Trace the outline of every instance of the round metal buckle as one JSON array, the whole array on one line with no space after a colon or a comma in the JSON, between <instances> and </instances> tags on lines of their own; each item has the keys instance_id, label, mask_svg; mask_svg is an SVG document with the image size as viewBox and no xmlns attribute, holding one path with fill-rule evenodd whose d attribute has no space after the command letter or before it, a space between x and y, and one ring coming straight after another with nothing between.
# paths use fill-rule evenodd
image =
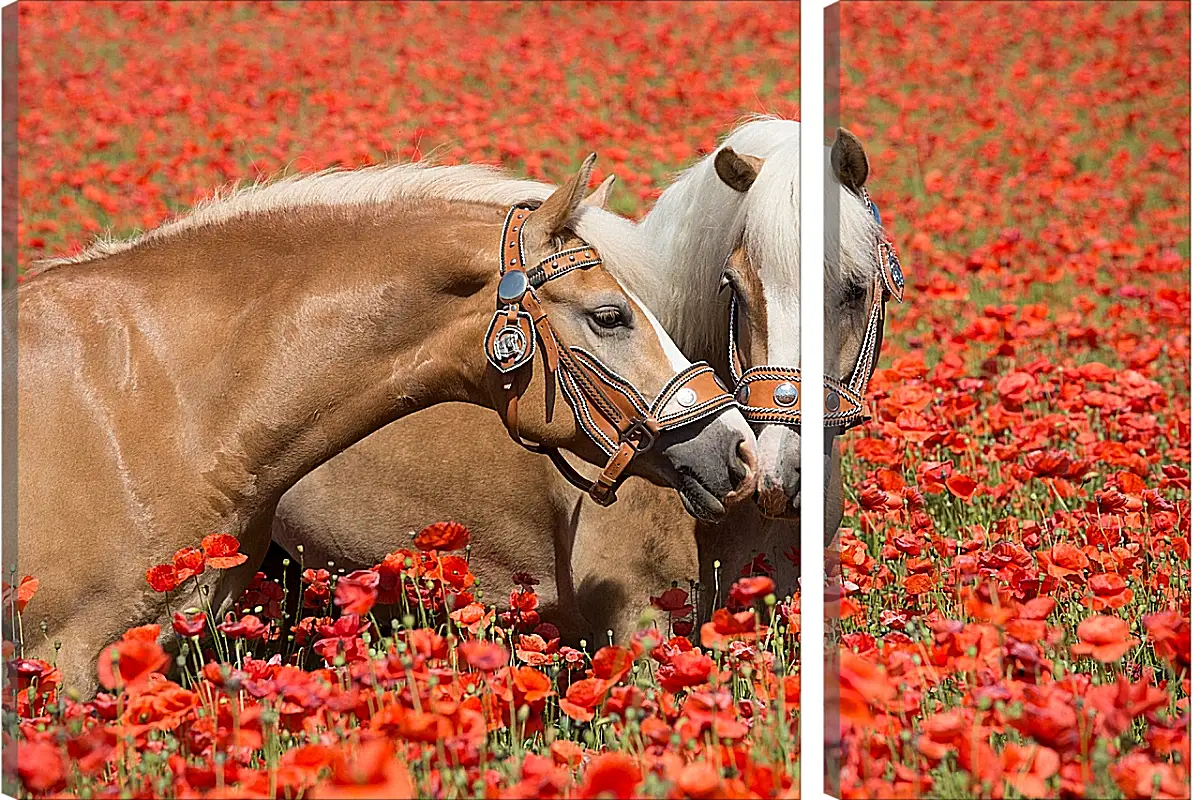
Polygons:
<instances>
[{"instance_id":1,"label":"round metal buckle","mask_svg":"<svg viewBox=\"0 0 1200 800\"><path fill-rule=\"evenodd\" d=\"M498 289L498 296L501 302L510 304L519 302L529 289L528 277L524 271L514 270L505 273L501 278Z\"/></svg>"},{"instance_id":2,"label":"round metal buckle","mask_svg":"<svg viewBox=\"0 0 1200 800\"><path fill-rule=\"evenodd\" d=\"M676 402L683 408L690 408L697 402L698 397L695 391L687 386L678 391L675 397Z\"/></svg>"}]
</instances>

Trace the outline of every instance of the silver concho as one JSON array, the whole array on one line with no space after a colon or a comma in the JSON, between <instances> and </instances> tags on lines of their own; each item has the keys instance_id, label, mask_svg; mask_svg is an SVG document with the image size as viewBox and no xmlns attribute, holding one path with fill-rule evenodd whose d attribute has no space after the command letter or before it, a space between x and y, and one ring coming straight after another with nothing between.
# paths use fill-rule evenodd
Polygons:
<instances>
[{"instance_id":1,"label":"silver concho","mask_svg":"<svg viewBox=\"0 0 1200 800\"><path fill-rule=\"evenodd\" d=\"M495 348L496 356L503 361L512 360L524 354L527 343L525 335L519 328L507 326L499 332L496 339Z\"/></svg>"},{"instance_id":2,"label":"silver concho","mask_svg":"<svg viewBox=\"0 0 1200 800\"><path fill-rule=\"evenodd\" d=\"M785 382L777 386L773 395L776 404L782 407L791 407L798 401L798 391L795 385L791 383Z\"/></svg>"},{"instance_id":3,"label":"silver concho","mask_svg":"<svg viewBox=\"0 0 1200 800\"><path fill-rule=\"evenodd\" d=\"M675 397L676 402L682 407L689 408L693 406L697 401L698 397L695 391L688 387L684 387L678 391Z\"/></svg>"},{"instance_id":4,"label":"silver concho","mask_svg":"<svg viewBox=\"0 0 1200 800\"><path fill-rule=\"evenodd\" d=\"M536 346L533 319L527 312L517 312L514 320L509 320L509 312L503 309L496 312L484 340L484 350L489 363L501 373L509 373L524 366L533 356Z\"/></svg>"},{"instance_id":5,"label":"silver concho","mask_svg":"<svg viewBox=\"0 0 1200 800\"><path fill-rule=\"evenodd\" d=\"M514 270L505 273L501 278L498 289L498 297L503 304L515 304L524 296L529 287L528 276L524 271Z\"/></svg>"}]
</instances>

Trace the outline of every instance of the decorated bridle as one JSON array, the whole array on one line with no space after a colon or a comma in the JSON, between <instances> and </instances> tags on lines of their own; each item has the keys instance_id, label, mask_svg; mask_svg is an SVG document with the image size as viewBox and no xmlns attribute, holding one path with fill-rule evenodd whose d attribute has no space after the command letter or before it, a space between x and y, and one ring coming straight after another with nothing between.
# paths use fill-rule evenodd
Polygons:
<instances>
[{"instance_id":1,"label":"decorated bridle","mask_svg":"<svg viewBox=\"0 0 1200 800\"><path fill-rule=\"evenodd\" d=\"M868 324L854 368L846 381L823 374L824 400L824 428L838 435L871 419L866 409L865 395L867 386L876 368L881 348L886 304L891 298L903 302L904 280L901 266L892 243L879 233L876 251L878 269L874 273L867 300L869 304ZM737 346L737 292L733 291L730 305L729 363L731 376L735 383L734 394L743 416L751 423L800 426L800 370L794 367L754 366L742 371ZM881 226L881 218L877 207L863 187L861 198Z\"/></svg>"},{"instance_id":2,"label":"decorated bridle","mask_svg":"<svg viewBox=\"0 0 1200 800\"><path fill-rule=\"evenodd\" d=\"M626 469L636 455L649 449L663 432L686 426L735 406L735 400L719 382L712 367L702 362L692 364L670 379L650 404L631 383L607 367L595 356L578 346L564 347L538 299L536 290L547 282L579 269L587 269L603 263L595 248L585 245L556 252L527 269L523 235L525 226L537 204L530 202L511 206L505 219L500 253L501 263L496 312L485 336L484 348L488 362L507 379L504 387L507 397L504 421L514 441L528 449L548 455L564 477L602 506L612 505ZM517 375L531 365L538 339L542 344L548 381L553 374L579 425L609 460L594 482L577 473L557 449L524 442L519 431ZM665 410L673 399L680 408L673 412Z\"/></svg>"}]
</instances>

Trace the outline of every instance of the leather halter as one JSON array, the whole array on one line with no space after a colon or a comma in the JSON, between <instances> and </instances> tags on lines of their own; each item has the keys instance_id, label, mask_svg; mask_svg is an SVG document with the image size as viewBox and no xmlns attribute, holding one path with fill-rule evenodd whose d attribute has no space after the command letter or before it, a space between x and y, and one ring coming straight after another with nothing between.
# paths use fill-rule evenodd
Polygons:
<instances>
[{"instance_id":1,"label":"leather halter","mask_svg":"<svg viewBox=\"0 0 1200 800\"><path fill-rule=\"evenodd\" d=\"M651 448L661 433L685 426L735 406L734 398L720 384L712 367L702 362L691 364L671 379L649 404L636 387L583 348L563 345L534 291L549 281L579 269L587 269L603 263L595 249L587 245L556 252L527 269L523 233L535 204L521 203L510 208L505 219L501 248L501 277L497 300L498 309L485 336L484 349L490 364L507 378L505 423L513 440L528 449L548 455L567 479L601 505L612 505L626 468L637 454ZM579 426L609 459L597 480L589 481L573 469L557 449L525 443L519 432L517 374L532 364L537 342L541 341L548 378L553 375ZM552 397L547 397L547 419L550 415ZM667 411L673 400L677 409Z\"/></svg>"},{"instance_id":2,"label":"leather halter","mask_svg":"<svg viewBox=\"0 0 1200 800\"><path fill-rule=\"evenodd\" d=\"M892 243L880 233L877 237L876 256L878 269L874 271L868 297L869 308L867 328L852 372L846 382L823 374L824 402L823 426L837 436L871 419L866 409L865 391L878 363L882 342L886 303L891 299L903 302L904 282L903 273ZM800 369L792 367L757 366L741 371L737 349L737 294L734 290L730 305L729 363L731 376L736 383L734 393L743 416L751 423L800 426ZM879 224L881 220L878 210L864 187L861 197Z\"/></svg>"}]
</instances>

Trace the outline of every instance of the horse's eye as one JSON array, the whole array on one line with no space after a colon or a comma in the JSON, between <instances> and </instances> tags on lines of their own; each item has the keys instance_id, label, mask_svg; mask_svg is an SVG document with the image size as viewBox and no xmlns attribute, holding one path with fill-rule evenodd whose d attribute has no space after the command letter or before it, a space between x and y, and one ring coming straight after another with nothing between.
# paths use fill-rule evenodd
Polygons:
<instances>
[{"instance_id":1,"label":"horse's eye","mask_svg":"<svg viewBox=\"0 0 1200 800\"><path fill-rule=\"evenodd\" d=\"M719 283L718 291L722 292L734 284L734 280L733 273L727 269L722 272Z\"/></svg>"},{"instance_id":2,"label":"horse's eye","mask_svg":"<svg viewBox=\"0 0 1200 800\"><path fill-rule=\"evenodd\" d=\"M861 303L866 298L866 288L858 285L851 285L845 289L843 297L843 304L849 306Z\"/></svg>"},{"instance_id":3,"label":"horse's eye","mask_svg":"<svg viewBox=\"0 0 1200 800\"><path fill-rule=\"evenodd\" d=\"M590 315L597 325L606 329L613 329L624 326L626 322L624 313L619 309L615 307L602 307L592 311Z\"/></svg>"}]
</instances>

